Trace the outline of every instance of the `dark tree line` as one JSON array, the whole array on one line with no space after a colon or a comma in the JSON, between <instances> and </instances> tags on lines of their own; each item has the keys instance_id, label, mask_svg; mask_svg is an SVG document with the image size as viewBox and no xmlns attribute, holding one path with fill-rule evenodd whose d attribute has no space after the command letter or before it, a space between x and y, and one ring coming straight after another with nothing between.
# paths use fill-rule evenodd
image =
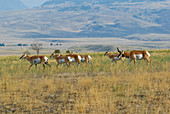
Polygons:
<instances>
[{"instance_id":1,"label":"dark tree line","mask_svg":"<svg viewBox=\"0 0 170 114\"><path fill-rule=\"evenodd\" d=\"M5 44L4 43L0 43L0 46L5 46Z\"/></svg>"}]
</instances>

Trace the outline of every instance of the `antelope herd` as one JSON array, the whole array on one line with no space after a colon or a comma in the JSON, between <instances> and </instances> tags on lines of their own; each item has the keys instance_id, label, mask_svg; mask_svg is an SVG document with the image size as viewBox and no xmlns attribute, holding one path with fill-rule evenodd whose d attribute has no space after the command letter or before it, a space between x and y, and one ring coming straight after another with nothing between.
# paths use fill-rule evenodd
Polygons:
<instances>
[{"instance_id":1,"label":"antelope herd","mask_svg":"<svg viewBox=\"0 0 170 114\"><path fill-rule=\"evenodd\" d=\"M139 60L144 59L147 63L148 66L149 62L152 68L152 61L149 59L150 55L148 51L142 50L135 50L128 52L122 50L121 52L119 49L120 48L117 48L118 54L111 54L111 52L109 50L105 52L104 56L108 56L111 60L111 66L114 62L117 63L120 59L124 64L125 62L125 58L129 59L129 61L128 66L133 59L135 66L136 68L136 60ZM83 55L73 54L63 55L59 53L58 54L54 52L54 53L51 54L50 58L54 57L57 63L57 65L56 66L64 64L68 65L67 66L68 69L71 63L72 64L76 63L77 65L77 66L82 64L82 62L85 62L87 66L88 63L92 65L91 61L92 59L93 58L89 55ZM31 57L26 54L24 54L19 58L22 59L26 59L32 64L29 66L29 70L34 64L37 69L37 64L40 64L40 62L43 66L43 70L45 69L45 65L47 65L51 68L50 64L48 62L48 58L45 56L33 56Z\"/></svg>"}]
</instances>

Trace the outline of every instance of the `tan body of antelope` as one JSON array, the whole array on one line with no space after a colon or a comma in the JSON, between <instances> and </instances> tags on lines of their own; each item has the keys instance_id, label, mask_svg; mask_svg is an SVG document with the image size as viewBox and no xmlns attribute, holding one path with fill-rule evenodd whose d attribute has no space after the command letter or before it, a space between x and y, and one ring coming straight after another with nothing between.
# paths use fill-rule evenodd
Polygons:
<instances>
[{"instance_id":1,"label":"tan body of antelope","mask_svg":"<svg viewBox=\"0 0 170 114\"><path fill-rule=\"evenodd\" d=\"M124 64L124 61L125 57L118 57L119 54L111 54L109 50L107 52L106 51L104 55L109 57L110 58L112 63L111 64L112 66L113 62L117 63L117 61L121 60Z\"/></svg>"},{"instance_id":2,"label":"tan body of antelope","mask_svg":"<svg viewBox=\"0 0 170 114\"><path fill-rule=\"evenodd\" d=\"M93 59L92 58L90 55L80 55L81 59L81 62L86 62L86 65L88 63L92 65L91 61L89 61Z\"/></svg>"},{"instance_id":3,"label":"tan body of antelope","mask_svg":"<svg viewBox=\"0 0 170 114\"><path fill-rule=\"evenodd\" d=\"M31 64L29 67L29 71L30 69L33 65L35 65L37 69L37 64L40 64L40 62L43 66L43 71L45 68L45 64L49 66L51 68L50 64L48 62L48 58L45 56L33 56L31 57L26 54L24 54L19 58L22 59L27 59Z\"/></svg>"},{"instance_id":4,"label":"tan body of antelope","mask_svg":"<svg viewBox=\"0 0 170 114\"><path fill-rule=\"evenodd\" d=\"M78 64L81 64L81 56L76 54L70 54L65 56L70 57L71 57L70 61L71 63L75 62L77 65L78 67ZM64 56L62 54L58 54L58 56Z\"/></svg>"},{"instance_id":5,"label":"tan body of antelope","mask_svg":"<svg viewBox=\"0 0 170 114\"><path fill-rule=\"evenodd\" d=\"M50 58L53 57L55 58L58 64L56 66L58 67L59 64L63 65L61 64L66 63L68 69L70 65L70 62L72 62L72 58L68 56L61 56L59 53L58 55L54 53L52 53L50 57Z\"/></svg>"},{"instance_id":6,"label":"tan body of antelope","mask_svg":"<svg viewBox=\"0 0 170 114\"><path fill-rule=\"evenodd\" d=\"M140 60L144 59L147 63L147 65L150 63L152 67L152 61L148 58L150 57L150 53L148 51L142 50L134 50L129 52L129 53L122 50L121 52L117 47L119 53L120 53L118 57L121 58L119 57L124 57L129 58L129 61L128 66L130 64L133 59L135 65L136 67L136 60Z\"/></svg>"}]
</instances>

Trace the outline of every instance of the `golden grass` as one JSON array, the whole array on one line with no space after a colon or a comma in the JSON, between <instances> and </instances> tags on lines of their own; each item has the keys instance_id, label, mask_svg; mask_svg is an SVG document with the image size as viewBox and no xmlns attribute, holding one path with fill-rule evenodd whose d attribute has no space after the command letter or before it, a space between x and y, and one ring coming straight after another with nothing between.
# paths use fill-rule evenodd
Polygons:
<instances>
[{"instance_id":1,"label":"golden grass","mask_svg":"<svg viewBox=\"0 0 170 114\"><path fill-rule=\"evenodd\" d=\"M51 69L47 67L46 68L44 73L40 64L36 70L33 66L29 72L28 69L29 63L25 60L19 60L19 56L5 57L0 57L1 62L0 69L0 112L5 113L9 113L13 112L18 113L155 113L169 113L170 111L170 57L169 59L170 53L165 51L163 55L154 52L151 54L153 63L153 69L150 68L150 66L144 66L147 64L143 61L137 61L137 66L136 70L132 62L130 66L127 66L127 60L125 65L121 61L117 64L110 66L110 61L107 56L103 56L103 53L91 53L93 60L93 66L88 65L88 67L84 65L75 69L72 65L67 71L67 66L60 66L56 69L56 62L50 59Z\"/></svg>"}]
</instances>

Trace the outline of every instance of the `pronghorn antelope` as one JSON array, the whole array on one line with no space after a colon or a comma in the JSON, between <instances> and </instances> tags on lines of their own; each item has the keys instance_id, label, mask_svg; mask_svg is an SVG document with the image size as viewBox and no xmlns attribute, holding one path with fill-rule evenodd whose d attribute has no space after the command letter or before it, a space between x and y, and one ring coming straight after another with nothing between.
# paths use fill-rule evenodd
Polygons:
<instances>
[{"instance_id":1,"label":"pronghorn antelope","mask_svg":"<svg viewBox=\"0 0 170 114\"><path fill-rule=\"evenodd\" d=\"M133 60L136 67L136 60L139 60L144 59L147 63L148 66L149 61L152 67L152 61L148 58L150 57L150 53L148 51L142 50L134 50L130 52L129 53L122 50L121 52L118 47L117 49L120 54L118 55L119 59L120 57L124 57L129 58L129 63L128 63L129 65L132 60Z\"/></svg>"},{"instance_id":2,"label":"pronghorn antelope","mask_svg":"<svg viewBox=\"0 0 170 114\"><path fill-rule=\"evenodd\" d=\"M71 57L71 61L69 62L73 63L73 62L77 63L77 67L79 63L80 65L81 63L81 56L76 54L70 54L65 56L70 57ZM58 56L64 56L62 54L58 54Z\"/></svg>"},{"instance_id":3,"label":"pronghorn antelope","mask_svg":"<svg viewBox=\"0 0 170 114\"><path fill-rule=\"evenodd\" d=\"M70 55L65 55L72 58L72 62L76 62L77 66L79 65L77 64L81 64L81 56L76 54L68 54Z\"/></svg>"},{"instance_id":4,"label":"pronghorn antelope","mask_svg":"<svg viewBox=\"0 0 170 114\"><path fill-rule=\"evenodd\" d=\"M92 65L93 64L89 61L93 59L92 58L90 55L80 55L81 59L81 62L86 62L86 64L89 63Z\"/></svg>"},{"instance_id":5,"label":"pronghorn antelope","mask_svg":"<svg viewBox=\"0 0 170 114\"><path fill-rule=\"evenodd\" d=\"M59 64L63 65L61 64L66 63L68 69L70 65L70 61L71 63L72 61L71 57L67 56L62 56L59 54L57 55L56 53L52 53L50 57L50 58L53 57L55 58L58 64L56 66L58 67Z\"/></svg>"},{"instance_id":6,"label":"pronghorn antelope","mask_svg":"<svg viewBox=\"0 0 170 114\"><path fill-rule=\"evenodd\" d=\"M112 55L109 50L105 52L104 56L108 56L111 60L112 63L111 64L112 66L113 62L117 63L117 61L121 60L124 64L124 57L120 57L119 59L118 55L120 54L114 54Z\"/></svg>"},{"instance_id":7,"label":"pronghorn antelope","mask_svg":"<svg viewBox=\"0 0 170 114\"><path fill-rule=\"evenodd\" d=\"M50 64L48 62L48 58L45 56L33 56L31 57L26 54L24 54L19 58L22 59L27 59L31 64L29 67L29 71L30 69L33 65L35 65L37 69L37 64L38 64L42 63L43 67L43 71L45 68L45 63L47 65L51 68Z\"/></svg>"}]
</instances>

